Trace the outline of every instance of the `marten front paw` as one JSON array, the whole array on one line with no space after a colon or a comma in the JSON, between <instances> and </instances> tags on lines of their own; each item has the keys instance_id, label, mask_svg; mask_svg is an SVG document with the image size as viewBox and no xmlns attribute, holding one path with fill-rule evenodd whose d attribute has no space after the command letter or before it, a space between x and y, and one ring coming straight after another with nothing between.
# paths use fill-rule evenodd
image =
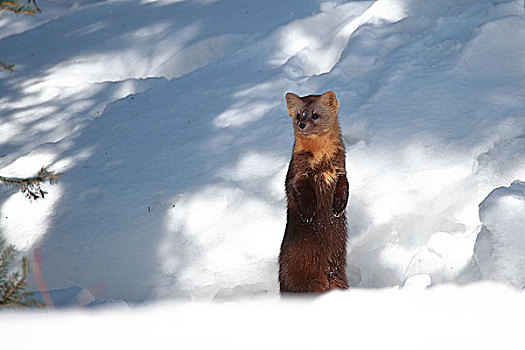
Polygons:
<instances>
[{"instance_id":1,"label":"marten front paw","mask_svg":"<svg viewBox=\"0 0 525 350\"><path fill-rule=\"evenodd\" d=\"M335 198L333 204L332 209L332 213L334 217L340 217L344 212L346 208L346 201L345 201L342 199Z\"/></svg>"},{"instance_id":2,"label":"marten front paw","mask_svg":"<svg viewBox=\"0 0 525 350\"><path fill-rule=\"evenodd\" d=\"M313 222L314 216L315 215L309 216L300 215L302 220L307 224L309 224Z\"/></svg>"},{"instance_id":3,"label":"marten front paw","mask_svg":"<svg viewBox=\"0 0 525 350\"><path fill-rule=\"evenodd\" d=\"M306 203L302 205L299 205L299 213L301 218L303 222L308 223L312 223L315 215L315 209L316 209L314 205L310 203Z\"/></svg>"}]
</instances>

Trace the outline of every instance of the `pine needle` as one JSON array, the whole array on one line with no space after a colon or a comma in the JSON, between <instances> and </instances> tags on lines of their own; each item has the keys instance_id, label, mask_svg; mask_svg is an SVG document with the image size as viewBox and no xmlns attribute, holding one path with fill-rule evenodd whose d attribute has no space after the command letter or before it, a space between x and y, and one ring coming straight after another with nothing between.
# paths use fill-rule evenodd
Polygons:
<instances>
[{"instance_id":1,"label":"pine needle","mask_svg":"<svg viewBox=\"0 0 525 350\"><path fill-rule=\"evenodd\" d=\"M24 291L27 285L26 280L29 274L29 264L26 258L22 258L22 272L16 272L9 274L9 267L16 257L16 251L13 245L5 246L5 242L0 238L0 308L19 307L42 307L42 304L32 299L33 293Z\"/></svg>"},{"instance_id":2,"label":"pine needle","mask_svg":"<svg viewBox=\"0 0 525 350\"><path fill-rule=\"evenodd\" d=\"M4 10L16 13L25 14L29 14L34 15L38 13L42 13L36 2L36 0L28 0L27 2L28 4L32 4L32 6L22 5L17 2L19 1L14 0L8 1L4 1L0 0L0 10Z\"/></svg>"},{"instance_id":3,"label":"pine needle","mask_svg":"<svg viewBox=\"0 0 525 350\"><path fill-rule=\"evenodd\" d=\"M10 72L11 73L15 72L14 71L13 66L14 68L14 64L6 64L0 61L0 68L1 68Z\"/></svg>"},{"instance_id":4,"label":"pine needle","mask_svg":"<svg viewBox=\"0 0 525 350\"><path fill-rule=\"evenodd\" d=\"M0 181L8 185L12 185L19 186L20 191L26 195L29 199L36 200L40 198L44 199L47 192L41 189L40 183L47 182L51 184L55 184L62 175L62 173L56 173L50 172L44 167L42 167L38 174L35 176L27 178L22 178L6 177L0 176Z\"/></svg>"}]
</instances>

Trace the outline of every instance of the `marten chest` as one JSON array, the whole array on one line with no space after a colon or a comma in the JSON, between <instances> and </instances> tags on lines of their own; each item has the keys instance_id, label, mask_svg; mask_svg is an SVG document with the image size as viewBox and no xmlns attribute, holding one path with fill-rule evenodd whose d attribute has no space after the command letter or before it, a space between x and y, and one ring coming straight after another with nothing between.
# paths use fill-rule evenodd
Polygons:
<instances>
[{"instance_id":1,"label":"marten chest","mask_svg":"<svg viewBox=\"0 0 525 350\"><path fill-rule=\"evenodd\" d=\"M316 196L305 196L310 200L314 200L318 213L316 214L317 218L326 217L330 217L334 193L340 171L337 167L334 159L326 156L316 159L311 152L303 152L295 154L291 167L292 167L289 180L295 184L306 183L308 189L314 192Z\"/></svg>"},{"instance_id":2,"label":"marten chest","mask_svg":"<svg viewBox=\"0 0 525 350\"><path fill-rule=\"evenodd\" d=\"M304 151L296 154L292 164L294 177L298 178L307 178L314 183L323 187L335 185L337 181L337 177L340 170L337 165L336 158L332 155L323 154L319 155L311 152Z\"/></svg>"},{"instance_id":3,"label":"marten chest","mask_svg":"<svg viewBox=\"0 0 525 350\"><path fill-rule=\"evenodd\" d=\"M310 167L303 172L302 175L307 177L308 179L316 189L316 192L321 192L326 191L331 189L336 186L337 180L337 169L331 164L324 164L320 163L313 167Z\"/></svg>"}]
</instances>

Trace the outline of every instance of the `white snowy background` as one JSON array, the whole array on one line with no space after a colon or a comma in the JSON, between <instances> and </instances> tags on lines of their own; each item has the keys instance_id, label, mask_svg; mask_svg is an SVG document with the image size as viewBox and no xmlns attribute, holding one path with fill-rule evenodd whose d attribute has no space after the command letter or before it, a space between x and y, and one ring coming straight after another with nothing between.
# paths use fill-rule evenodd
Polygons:
<instances>
[{"instance_id":1,"label":"white snowy background","mask_svg":"<svg viewBox=\"0 0 525 350\"><path fill-rule=\"evenodd\" d=\"M30 258L41 257L42 275L56 307L77 306L74 311L1 313L0 342L13 346L67 348L91 348L101 343L113 348L175 347L180 348L329 348L335 345L404 348L522 348L519 328L525 304L525 208L525 172L525 20L523 0L379 0L375 1L273 0L135 0L91 1L39 0L42 14L31 16L0 12L0 61L14 65L15 72L0 71L0 176L34 176L43 165L63 175L58 185L46 186L46 199L31 202L12 187L0 186L0 234ZM285 224L284 179L294 139L283 96L288 91L303 95L335 90L340 102L340 121L347 150L347 167L351 194L347 211L349 226L348 273L352 288L315 299L281 300L278 295L277 258ZM78 306L98 306L95 311L78 310ZM22 336L29 328L39 334L33 337ZM33 278L29 289L39 290Z\"/></svg>"}]
</instances>

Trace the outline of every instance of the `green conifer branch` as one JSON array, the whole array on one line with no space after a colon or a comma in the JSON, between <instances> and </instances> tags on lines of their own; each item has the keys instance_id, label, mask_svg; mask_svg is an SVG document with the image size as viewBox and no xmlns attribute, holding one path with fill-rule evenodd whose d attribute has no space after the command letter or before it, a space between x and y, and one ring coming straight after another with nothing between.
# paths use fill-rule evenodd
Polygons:
<instances>
[{"instance_id":1,"label":"green conifer branch","mask_svg":"<svg viewBox=\"0 0 525 350\"><path fill-rule=\"evenodd\" d=\"M19 186L21 192L25 194L29 198L35 200L41 198L43 199L47 193L47 192L41 189L40 184L47 181L51 184L55 184L62 175L62 173L56 173L50 172L43 166L36 176L27 178L22 178L6 177L0 176L0 181L6 184L11 185Z\"/></svg>"},{"instance_id":2,"label":"green conifer branch","mask_svg":"<svg viewBox=\"0 0 525 350\"><path fill-rule=\"evenodd\" d=\"M12 263L16 256L16 251L13 245L4 248L5 242L0 238L1 261L0 259L0 308L17 307L42 307L42 304L30 298L34 295L34 293L25 291L27 284L27 278L29 274L29 264L26 258L22 258L22 273L18 272L14 272L9 277L9 265Z\"/></svg>"},{"instance_id":3,"label":"green conifer branch","mask_svg":"<svg viewBox=\"0 0 525 350\"><path fill-rule=\"evenodd\" d=\"M15 72L14 71L13 66L14 68L14 64L6 64L0 61L0 68L1 68L10 72L11 73Z\"/></svg>"}]
</instances>

